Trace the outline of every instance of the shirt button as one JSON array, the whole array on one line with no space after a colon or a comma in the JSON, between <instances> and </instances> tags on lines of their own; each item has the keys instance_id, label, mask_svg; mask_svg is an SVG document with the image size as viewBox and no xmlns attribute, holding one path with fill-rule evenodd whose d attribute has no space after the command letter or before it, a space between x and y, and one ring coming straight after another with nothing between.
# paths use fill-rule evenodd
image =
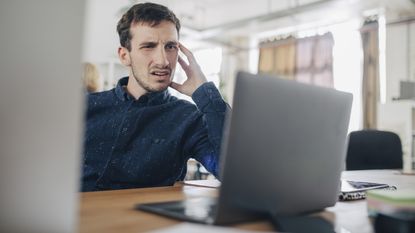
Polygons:
<instances>
[{"instance_id":1,"label":"shirt button","mask_svg":"<svg viewBox=\"0 0 415 233\"><path fill-rule=\"evenodd\" d=\"M157 144L161 141L159 139L155 139L154 143L155 142Z\"/></svg>"},{"instance_id":2,"label":"shirt button","mask_svg":"<svg viewBox=\"0 0 415 233\"><path fill-rule=\"evenodd\" d=\"M212 93L212 89L208 89L208 91L207 89L208 93Z\"/></svg>"}]
</instances>

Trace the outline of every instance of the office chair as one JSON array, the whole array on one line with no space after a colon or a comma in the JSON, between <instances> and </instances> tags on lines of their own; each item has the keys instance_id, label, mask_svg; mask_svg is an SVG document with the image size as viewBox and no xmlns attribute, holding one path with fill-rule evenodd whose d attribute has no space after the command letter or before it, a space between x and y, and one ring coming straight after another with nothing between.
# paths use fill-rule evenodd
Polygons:
<instances>
[{"instance_id":1,"label":"office chair","mask_svg":"<svg viewBox=\"0 0 415 233\"><path fill-rule=\"evenodd\" d=\"M401 169L403 165L402 154L403 156L401 141L398 135L392 132L375 130L362 130L349 133L349 141L346 162L346 170L384 169Z\"/></svg>"}]
</instances>

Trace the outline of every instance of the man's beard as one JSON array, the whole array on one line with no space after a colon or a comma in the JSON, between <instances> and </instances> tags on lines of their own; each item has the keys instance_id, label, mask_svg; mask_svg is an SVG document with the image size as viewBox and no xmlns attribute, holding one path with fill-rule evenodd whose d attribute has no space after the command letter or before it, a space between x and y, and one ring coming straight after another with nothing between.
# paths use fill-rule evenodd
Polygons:
<instances>
[{"instance_id":1,"label":"man's beard","mask_svg":"<svg viewBox=\"0 0 415 233\"><path fill-rule=\"evenodd\" d=\"M169 85L168 85L164 88L160 89L156 88L152 88L147 82L146 84L144 80L139 78L140 76L137 74L140 72L136 72L134 66L130 66L132 67L132 73L134 77L134 78L141 87L148 92L158 92L163 91L167 89ZM172 74L172 73L170 70L170 78Z\"/></svg>"}]
</instances>

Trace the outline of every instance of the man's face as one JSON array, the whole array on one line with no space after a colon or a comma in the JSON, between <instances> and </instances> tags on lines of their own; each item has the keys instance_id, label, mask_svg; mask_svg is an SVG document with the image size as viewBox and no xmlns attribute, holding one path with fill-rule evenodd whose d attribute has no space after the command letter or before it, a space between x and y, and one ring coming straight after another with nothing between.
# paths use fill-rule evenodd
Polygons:
<instances>
[{"instance_id":1,"label":"man's face","mask_svg":"<svg viewBox=\"0 0 415 233\"><path fill-rule=\"evenodd\" d=\"M178 58L178 49L179 45L178 38L178 34L175 25L168 21L162 21L157 25L152 27L146 23L141 23L132 24L130 30L132 37L130 42L131 46L131 50L126 52L126 61L123 61L124 64L131 67L130 72L130 77L133 76L139 87L143 88L146 92L155 92L165 90L170 84L174 75L176 65Z\"/></svg>"}]
</instances>

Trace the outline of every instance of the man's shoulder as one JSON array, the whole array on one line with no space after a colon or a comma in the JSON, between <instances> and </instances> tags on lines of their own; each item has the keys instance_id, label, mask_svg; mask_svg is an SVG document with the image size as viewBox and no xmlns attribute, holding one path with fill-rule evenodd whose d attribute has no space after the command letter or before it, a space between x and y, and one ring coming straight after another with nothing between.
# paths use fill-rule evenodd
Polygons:
<instances>
[{"instance_id":1,"label":"man's shoulder","mask_svg":"<svg viewBox=\"0 0 415 233\"><path fill-rule=\"evenodd\" d=\"M197 109L196 105L193 103L187 100L178 98L175 96L173 96L169 95L166 102L170 104L173 104L175 107L180 108L196 111Z\"/></svg>"},{"instance_id":2,"label":"man's shoulder","mask_svg":"<svg viewBox=\"0 0 415 233\"><path fill-rule=\"evenodd\" d=\"M112 89L108 90L99 92L92 92L87 94L87 98L89 99L90 98L99 98L111 96L114 94L114 89Z\"/></svg>"},{"instance_id":3,"label":"man's shoulder","mask_svg":"<svg viewBox=\"0 0 415 233\"><path fill-rule=\"evenodd\" d=\"M110 104L115 101L116 101L116 96L113 89L105 91L92 93L88 93L86 97L89 106L90 108L93 105Z\"/></svg>"}]
</instances>

